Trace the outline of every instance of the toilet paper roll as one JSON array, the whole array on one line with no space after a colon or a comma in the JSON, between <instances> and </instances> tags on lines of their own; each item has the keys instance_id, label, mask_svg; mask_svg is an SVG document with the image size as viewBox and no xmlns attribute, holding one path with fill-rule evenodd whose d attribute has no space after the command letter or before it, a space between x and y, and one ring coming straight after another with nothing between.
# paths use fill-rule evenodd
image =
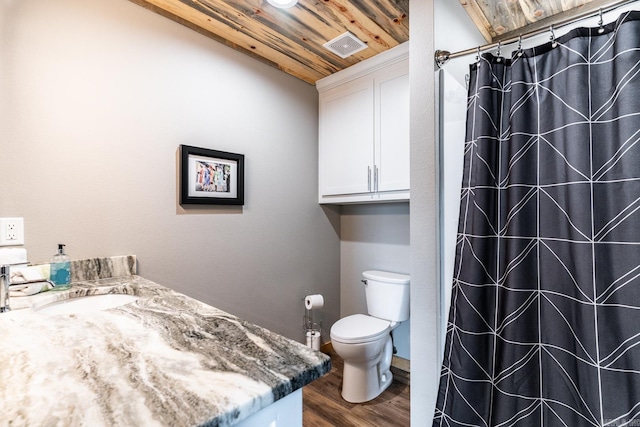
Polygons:
<instances>
[{"instance_id":1,"label":"toilet paper roll","mask_svg":"<svg viewBox=\"0 0 640 427\"><path fill-rule=\"evenodd\" d=\"M313 294L315 295L309 295L305 297L305 305L306 309L310 310L313 309L320 309L322 308L324 304L324 300L322 295L318 294Z\"/></svg>"},{"instance_id":2,"label":"toilet paper roll","mask_svg":"<svg viewBox=\"0 0 640 427\"><path fill-rule=\"evenodd\" d=\"M320 350L321 336L321 335L320 331L313 330L311 331L307 331L306 334L306 343L307 347L311 348L318 351Z\"/></svg>"}]
</instances>

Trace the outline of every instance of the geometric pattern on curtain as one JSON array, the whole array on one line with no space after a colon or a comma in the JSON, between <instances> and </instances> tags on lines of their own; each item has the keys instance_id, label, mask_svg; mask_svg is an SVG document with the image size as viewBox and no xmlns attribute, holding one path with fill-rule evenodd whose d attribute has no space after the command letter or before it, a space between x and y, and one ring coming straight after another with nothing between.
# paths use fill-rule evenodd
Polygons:
<instances>
[{"instance_id":1,"label":"geometric pattern on curtain","mask_svg":"<svg viewBox=\"0 0 640 427\"><path fill-rule=\"evenodd\" d=\"M640 426L640 12L626 13L600 33L598 28L579 28L558 39L555 48L550 42L507 59L485 54L471 69L468 102L464 169L452 297L434 426Z\"/></svg>"}]
</instances>

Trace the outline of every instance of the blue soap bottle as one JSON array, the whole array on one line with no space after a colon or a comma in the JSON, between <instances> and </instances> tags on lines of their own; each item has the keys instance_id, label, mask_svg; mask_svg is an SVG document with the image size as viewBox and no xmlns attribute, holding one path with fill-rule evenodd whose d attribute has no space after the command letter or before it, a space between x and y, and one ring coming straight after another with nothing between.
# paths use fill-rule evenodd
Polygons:
<instances>
[{"instance_id":1,"label":"blue soap bottle","mask_svg":"<svg viewBox=\"0 0 640 427\"><path fill-rule=\"evenodd\" d=\"M55 285L55 290L62 290L70 288L70 261L68 256L64 252L64 244L58 244L58 251L52 258L50 266L50 279Z\"/></svg>"}]
</instances>

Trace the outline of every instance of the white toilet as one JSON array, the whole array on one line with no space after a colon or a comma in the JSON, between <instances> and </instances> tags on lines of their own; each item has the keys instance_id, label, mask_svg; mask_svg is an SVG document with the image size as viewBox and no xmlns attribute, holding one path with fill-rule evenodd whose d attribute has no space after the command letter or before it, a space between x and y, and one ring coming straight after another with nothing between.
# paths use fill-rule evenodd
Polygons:
<instances>
[{"instance_id":1,"label":"white toilet","mask_svg":"<svg viewBox=\"0 0 640 427\"><path fill-rule=\"evenodd\" d=\"M342 396L347 402L360 403L374 399L379 395L391 384L393 377L390 369L393 352L393 347L390 332L398 326L400 322L405 321L409 318L409 285L410 279L409 275L372 270L363 272L368 315L360 314L351 315L339 320L332 326L330 334L332 345L335 351L344 361Z\"/></svg>"}]
</instances>

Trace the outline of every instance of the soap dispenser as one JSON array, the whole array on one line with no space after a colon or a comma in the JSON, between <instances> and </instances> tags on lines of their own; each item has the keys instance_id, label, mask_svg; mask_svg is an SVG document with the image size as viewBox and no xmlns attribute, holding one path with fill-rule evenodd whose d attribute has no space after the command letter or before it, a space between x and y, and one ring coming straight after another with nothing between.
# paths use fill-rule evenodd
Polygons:
<instances>
[{"instance_id":1,"label":"soap dispenser","mask_svg":"<svg viewBox=\"0 0 640 427\"><path fill-rule=\"evenodd\" d=\"M52 258L50 266L50 278L55 285L55 290L62 290L70 288L70 261L68 256L64 252L64 244L58 244L58 251Z\"/></svg>"}]
</instances>

